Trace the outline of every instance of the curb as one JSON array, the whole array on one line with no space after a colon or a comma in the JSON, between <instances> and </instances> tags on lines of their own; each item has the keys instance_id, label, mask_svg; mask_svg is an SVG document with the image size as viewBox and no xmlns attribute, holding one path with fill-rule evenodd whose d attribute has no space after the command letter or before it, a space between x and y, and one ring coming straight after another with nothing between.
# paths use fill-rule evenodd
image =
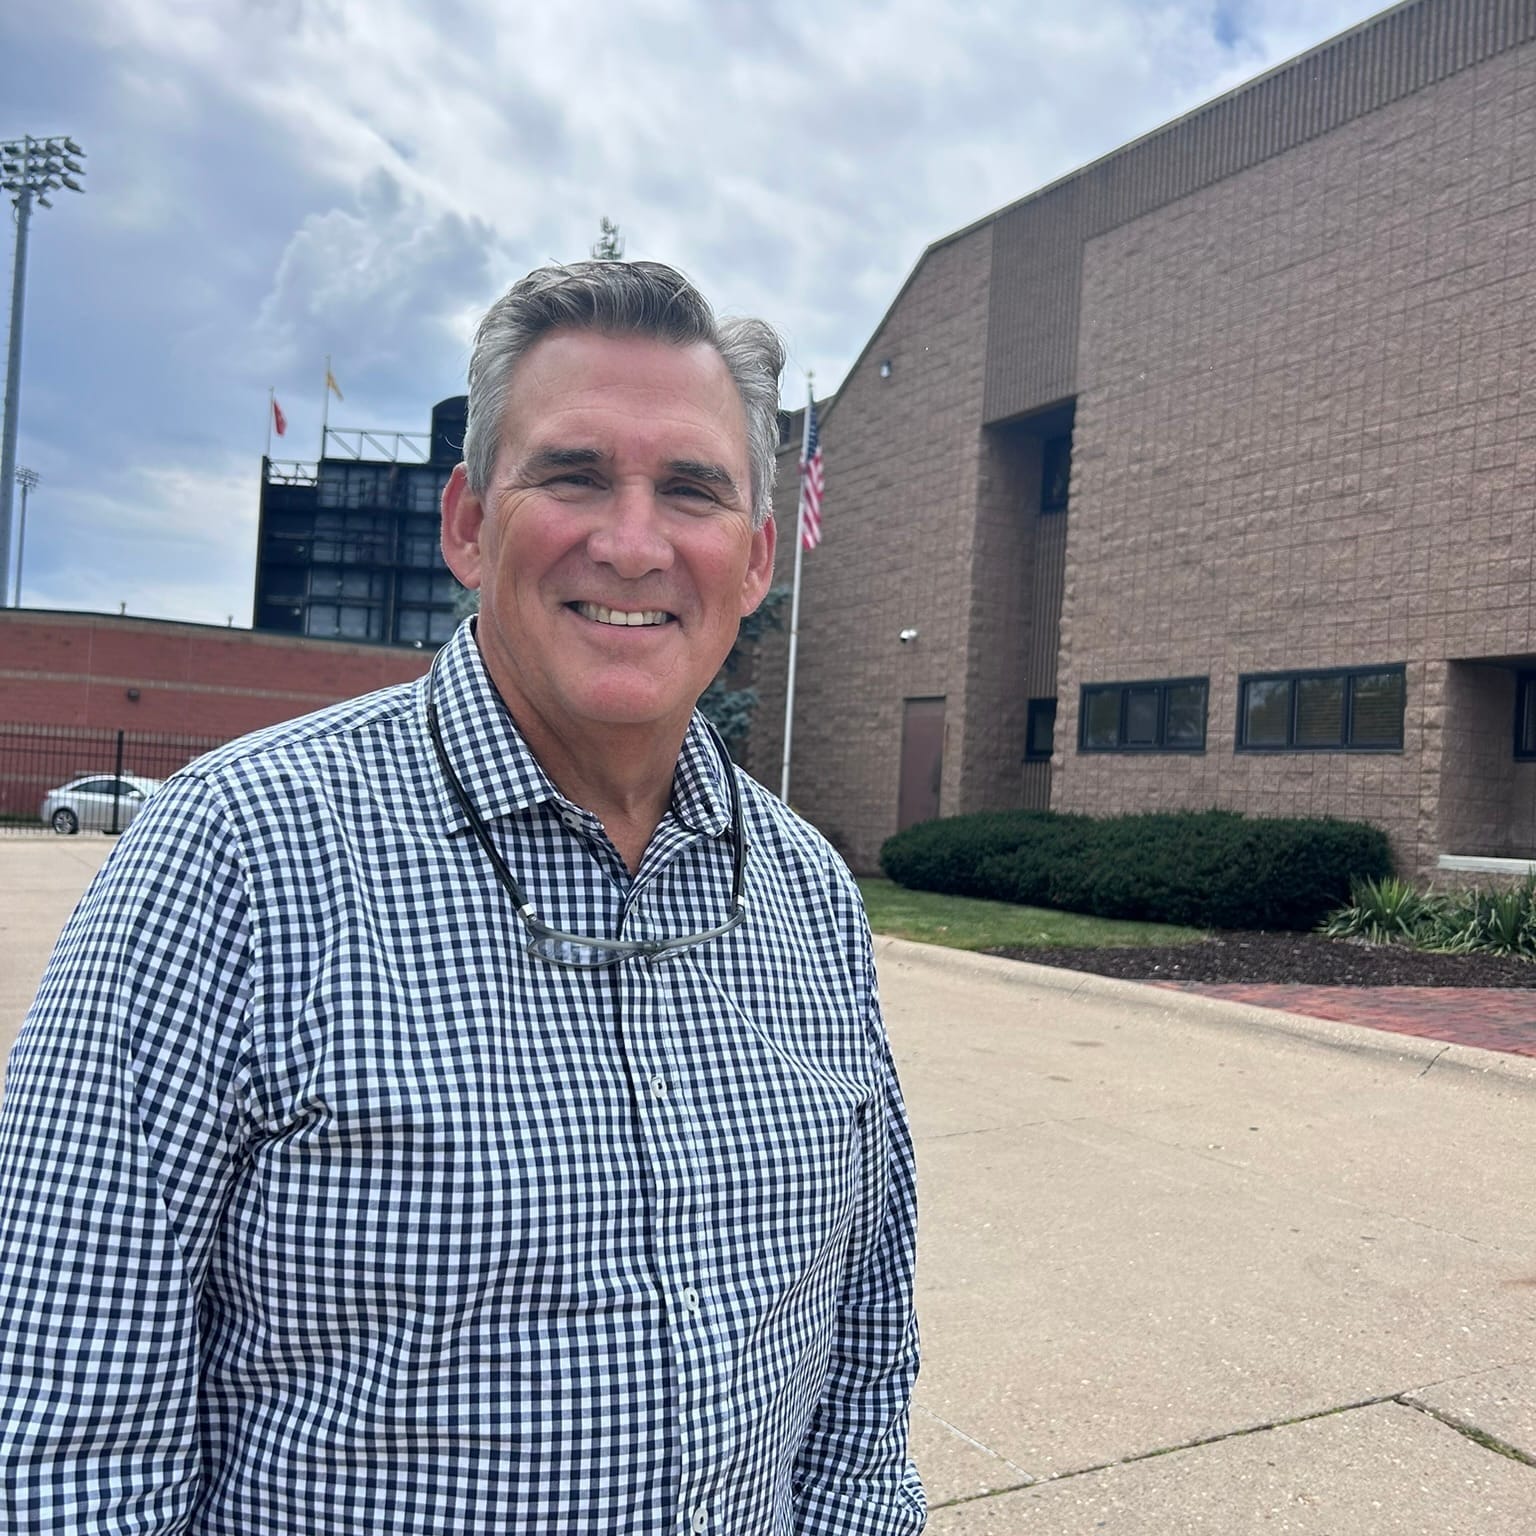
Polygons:
<instances>
[{"instance_id":1,"label":"curb","mask_svg":"<svg viewBox=\"0 0 1536 1536\"><path fill-rule=\"evenodd\" d=\"M873 947L877 960L1007 985L1095 997L1206 1025L1236 1025L1302 1040L1351 1054L1384 1057L1436 1067L1437 1073L1450 1067L1478 1079L1499 1078L1513 1086L1536 1094L1536 1059L1359 1025L1338 1022L1174 990L1161 986L876 935Z\"/></svg>"}]
</instances>

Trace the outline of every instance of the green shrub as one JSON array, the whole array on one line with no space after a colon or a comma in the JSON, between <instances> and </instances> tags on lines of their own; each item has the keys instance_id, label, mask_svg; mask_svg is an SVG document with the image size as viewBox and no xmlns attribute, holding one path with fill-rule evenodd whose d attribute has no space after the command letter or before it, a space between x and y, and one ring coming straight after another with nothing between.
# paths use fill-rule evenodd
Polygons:
<instances>
[{"instance_id":1,"label":"green shrub","mask_svg":"<svg viewBox=\"0 0 1536 1536\"><path fill-rule=\"evenodd\" d=\"M881 866L889 878L909 888L993 899L1014 899L998 893L994 863L999 856L1008 856L1027 844L1047 850L1071 838L1070 826L1087 818L1054 815L1048 812L1015 811L978 814L919 823L888 839L881 851Z\"/></svg>"},{"instance_id":2,"label":"green shrub","mask_svg":"<svg viewBox=\"0 0 1536 1536\"><path fill-rule=\"evenodd\" d=\"M1101 819L1045 812L986 813L922 823L894 836L881 851L882 868L891 879L910 888L990 898L1108 917L1209 927L1311 929L1349 896L1351 877L1381 877L1391 870L1386 837L1376 828L1344 821L1252 818L1226 811L1135 814Z\"/></svg>"}]
</instances>

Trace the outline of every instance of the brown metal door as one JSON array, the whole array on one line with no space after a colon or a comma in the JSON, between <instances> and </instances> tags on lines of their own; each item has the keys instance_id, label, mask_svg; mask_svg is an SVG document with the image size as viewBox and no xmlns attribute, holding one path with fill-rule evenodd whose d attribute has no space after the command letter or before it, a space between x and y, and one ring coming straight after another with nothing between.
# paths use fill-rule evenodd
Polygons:
<instances>
[{"instance_id":1,"label":"brown metal door","mask_svg":"<svg viewBox=\"0 0 1536 1536\"><path fill-rule=\"evenodd\" d=\"M939 815L944 729L945 698L908 698L904 706L898 809L898 830Z\"/></svg>"}]
</instances>

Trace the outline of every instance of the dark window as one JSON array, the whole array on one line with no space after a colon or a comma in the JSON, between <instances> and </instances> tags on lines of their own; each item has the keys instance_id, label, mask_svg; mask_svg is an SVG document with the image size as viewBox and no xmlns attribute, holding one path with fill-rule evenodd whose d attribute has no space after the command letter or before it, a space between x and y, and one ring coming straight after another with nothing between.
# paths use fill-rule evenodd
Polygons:
<instances>
[{"instance_id":1,"label":"dark window","mask_svg":"<svg viewBox=\"0 0 1536 1536\"><path fill-rule=\"evenodd\" d=\"M1069 497L1072 441L1070 434L1063 434L1045 440L1043 445L1040 508L1042 512L1066 511Z\"/></svg>"},{"instance_id":2,"label":"dark window","mask_svg":"<svg viewBox=\"0 0 1536 1536\"><path fill-rule=\"evenodd\" d=\"M1523 759L1536 759L1536 672L1524 672L1517 676L1516 728L1515 757Z\"/></svg>"},{"instance_id":3,"label":"dark window","mask_svg":"<svg viewBox=\"0 0 1536 1536\"><path fill-rule=\"evenodd\" d=\"M1403 744L1405 673L1401 665L1387 667L1343 669L1250 676L1240 679L1237 748L1243 750L1400 750Z\"/></svg>"},{"instance_id":4,"label":"dark window","mask_svg":"<svg viewBox=\"0 0 1536 1536\"><path fill-rule=\"evenodd\" d=\"M1164 745L1171 749L1202 750L1205 742L1207 703L1207 683L1203 681L1169 683L1165 688Z\"/></svg>"},{"instance_id":5,"label":"dark window","mask_svg":"<svg viewBox=\"0 0 1536 1536\"><path fill-rule=\"evenodd\" d=\"M1157 687L1132 687L1125 690L1124 701L1124 719L1125 725L1123 744L1128 747L1155 748L1159 741L1160 710L1161 694Z\"/></svg>"},{"instance_id":6,"label":"dark window","mask_svg":"<svg viewBox=\"0 0 1536 1536\"><path fill-rule=\"evenodd\" d=\"M1339 744L1343 740L1346 694L1346 679L1341 676L1302 677L1295 680L1295 745L1302 747L1325 747Z\"/></svg>"},{"instance_id":7,"label":"dark window","mask_svg":"<svg viewBox=\"0 0 1536 1536\"><path fill-rule=\"evenodd\" d=\"M1028 700L1027 736L1025 757L1027 761L1047 760L1052 756L1054 748L1054 729L1058 702L1054 697Z\"/></svg>"},{"instance_id":8,"label":"dark window","mask_svg":"<svg viewBox=\"0 0 1536 1536\"><path fill-rule=\"evenodd\" d=\"M1172 752L1205 750L1208 679L1184 679L1086 686L1082 689L1079 736L1079 751Z\"/></svg>"},{"instance_id":9,"label":"dark window","mask_svg":"<svg viewBox=\"0 0 1536 1536\"><path fill-rule=\"evenodd\" d=\"M1120 745L1120 717L1122 697L1119 689L1107 688L1096 688L1083 690L1081 717L1081 747L1085 750L1114 750Z\"/></svg>"}]
</instances>

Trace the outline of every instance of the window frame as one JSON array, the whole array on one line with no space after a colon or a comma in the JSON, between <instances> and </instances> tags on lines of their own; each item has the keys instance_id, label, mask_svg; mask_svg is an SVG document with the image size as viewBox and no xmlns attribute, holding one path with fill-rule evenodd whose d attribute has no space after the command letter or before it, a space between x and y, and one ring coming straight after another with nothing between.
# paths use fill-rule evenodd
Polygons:
<instances>
[{"instance_id":1,"label":"window frame","mask_svg":"<svg viewBox=\"0 0 1536 1536\"><path fill-rule=\"evenodd\" d=\"M1041 515L1064 513L1069 510L1073 439L1072 430L1068 430L1042 439L1039 508ZM1052 494L1052 486L1060 471L1060 494Z\"/></svg>"},{"instance_id":2,"label":"window frame","mask_svg":"<svg viewBox=\"0 0 1536 1536\"><path fill-rule=\"evenodd\" d=\"M1208 674L1158 679L1145 679L1080 685L1077 750L1080 754L1175 755L1200 755L1206 753L1209 736L1210 684ZM1169 743L1167 739L1170 690L1196 686L1203 689L1204 704L1199 744ZM1089 695L1104 695L1119 693L1117 740L1113 745L1088 744L1087 736ZM1154 742L1131 744L1125 740L1131 695L1151 691L1157 694L1157 725Z\"/></svg>"},{"instance_id":3,"label":"window frame","mask_svg":"<svg viewBox=\"0 0 1536 1536\"><path fill-rule=\"evenodd\" d=\"M1523 668L1516 672L1516 693L1514 719L1513 755L1516 761L1528 762L1536 761L1536 747L1528 751L1521 746L1531 717L1536 717L1536 669ZM1536 739L1535 730L1532 738Z\"/></svg>"},{"instance_id":4,"label":"window frame","mask_svg":"<svg viewBox=\"0 0 1536 1536\"><path fill-rule=\"evenodd\" d=\"M1027 701L1026 733L1024 762L1048 762L1053 759L1055 748L1055 726L1058 710L1058 699L1054 696L1031 698ZM1036 719L1049 715L1051 742L1050 750L1039 752L1033 746Z\"/></svg>"},{"instance_id":5,"label":"window frame","mask_svg":"<svg viewBox=\"0 0 1536 1536\"><path fill-rule=\"evenodd\" d=\"M1234 746L1235 752L1256 754L1299 753L1402 754L1405 749L1407 691L1405 662L1330 668L1309 668L1243 673L1238 678ZM1402 679L1401 699L1402 707L1396 742L1358 744L1350 740L1354 732L1355 684L1358 679L1392 675ZM1340 739L1336 742L1297 743L1298 683L1342 679L1344 684ZM1252 743L1246 740L1249 686L1255 683L1288 683L1286 739L1283 743Z\"/></svg>"}]
</instances>

